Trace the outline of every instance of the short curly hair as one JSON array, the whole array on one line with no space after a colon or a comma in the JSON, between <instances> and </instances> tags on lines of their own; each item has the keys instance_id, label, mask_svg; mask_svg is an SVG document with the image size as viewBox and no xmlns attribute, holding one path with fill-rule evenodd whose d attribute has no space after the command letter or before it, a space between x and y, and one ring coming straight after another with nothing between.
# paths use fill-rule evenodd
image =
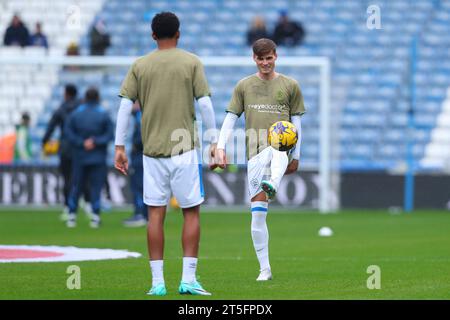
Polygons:
<instances>
[{"instance_id":1,"label":"short curly hair","mask_svg":"<svg viewBox=\"0 0 450 320\"><path fill-rule=\"evenodd\" d=\"M179 30L180 23L178 17L174 13L170 12L163 12L156 14L152 20L151 27L156 39L164 39L173 38Z\"/></svg>"}]
</instances>

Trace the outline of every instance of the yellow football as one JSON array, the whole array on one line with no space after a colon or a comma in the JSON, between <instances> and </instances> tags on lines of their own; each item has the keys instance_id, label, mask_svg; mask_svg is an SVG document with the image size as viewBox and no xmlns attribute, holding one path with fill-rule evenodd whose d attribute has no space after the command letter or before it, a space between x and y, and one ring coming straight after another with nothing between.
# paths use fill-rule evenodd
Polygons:
<instances>
[{"instance_id":1,"label":"yellow football","mask_svg":"<svg viewBox=\"0 0 450 320\"><path fill-rule=\"evenodd\" d=\"M287 151L291 149L296 145L298 138L298 133L296 127L291 123L287 121L278 121L273 124L269 129L268 136L268 143L274 148L281 151Z\"/></svg>"},{"instance_id":2,"label":"yellow football","mask_svg":"<svg viewBox=\"0 0 450 320\"><path fill-rule=\"evenodd\" d=\"M59 147L59 141L55 140L52 140L45 143L44 146L43 150L45 155L53 155L58 153Z\"/></svg>"}]
</instances>

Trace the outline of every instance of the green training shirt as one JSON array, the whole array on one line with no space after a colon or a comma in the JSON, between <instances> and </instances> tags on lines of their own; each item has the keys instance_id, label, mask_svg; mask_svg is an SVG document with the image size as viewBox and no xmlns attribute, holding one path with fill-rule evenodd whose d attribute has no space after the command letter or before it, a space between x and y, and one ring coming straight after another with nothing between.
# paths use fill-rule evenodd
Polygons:
<instances>
[{"instance_id":1,"label":"green training shirt","mask_svg":"<svg viewBox=\"0 0 450 320\"><path fill-rule=\"evenodd\" d=\"M186 152L199 145L194 135L195 130L194 125L195 117L194 100L210 94L203 66L198 57L186 51L176 48L156 50L136 60L130 68L122 85L119 96L128 98L133 101L139 100L142 111L142 123L141 130L144 154L151 157L168 157Z\"/></svg>"},{"instance_id":2,"label":"green training shirt","mask_svg":"<svg viewBox=\"0 0 450 320\"><path fill-rule=\"evenodd\" d=\"M246 146L248 159L250 159L268 146L267 137L267 133L270 126L277 121L290 121L292 115L302 115L305 111L304 102L302 94L297 81L282 74L271 80L264 80L260 78L255 74L245 78L239 81L234 90L232 98L226 111L240 116L243 112L245 113L246 133Z\"/></svg>"}]
</instances>

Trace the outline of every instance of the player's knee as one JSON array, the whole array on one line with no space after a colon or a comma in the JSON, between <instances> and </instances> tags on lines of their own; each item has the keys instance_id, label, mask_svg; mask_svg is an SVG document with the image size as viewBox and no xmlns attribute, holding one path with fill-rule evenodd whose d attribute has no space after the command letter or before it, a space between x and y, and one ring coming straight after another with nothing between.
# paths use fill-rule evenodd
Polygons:
<instances>
[{"instance_id":1,"label":"player's knee","mask_svg":"<svg viewBox=\"0 0 450 320\"><path fill-rule=\"evenodd\" d=\"M261 201L266 202L267 202L266 194L263 192L261 192L259 193L252 198L251 197L251 202Z\"/></svg>"}]
</instances>

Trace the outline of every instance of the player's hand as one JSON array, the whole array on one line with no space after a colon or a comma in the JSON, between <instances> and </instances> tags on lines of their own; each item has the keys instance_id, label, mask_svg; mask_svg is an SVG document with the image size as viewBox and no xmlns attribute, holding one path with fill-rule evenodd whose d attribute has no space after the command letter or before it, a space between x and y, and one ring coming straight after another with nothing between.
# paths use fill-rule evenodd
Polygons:
<instances>
[{"instance_id":1,"label":"player's hand","mask_svg":"<svg viewBox=\"0 0 450 320\"><path fill-rule=\"evenodd\" d=\"M218 167L218 166L216 162L216 157L217 143L213 143L210 145L209 154L209 167L212 171L213 170Z\"/></svg>"},{"instance_id":2,"label":"player's hand","mask_svg":"<svg viewBox=\"0 0 450 320\"><path fill-rule=\"evenodd\" d=\"M84 146L85 150L89 151L95 148L95 144L93 139L91 138L89 138L84 141Z\"/></svg>"},{"instance_id":3,"label":"player's hand","mask_svg":"<svg viewBox=\"0 0 450 320\"><path fill-rule=\"evenodd\" d=\"M222 169L225 169L227 164L226 153L224 149L216 149L215 155L215 162L218 167Z\"/></svg>"},{"instance_id":4,"label":"player's hand","mask_svg":"<svg viewBox=\"0 0 450 320\"><path fill-rule=\"evenodd\" d=\"M127 175L128 167L128 161L124 146L116 146L115 149L114 164L115 168L121 172L122 174Z\"/></svg>"},{"instance_id":5,"label":"player's hand","mask_svg":"<svg viewBox=\"0 0 450 320\"><path fill-rule=\"evenodd\" d=\"M288 165L285 173L286 175L291 174L297 171L298 169L299 161L295 159L293 159Z\"/></svg>"}]
</instances>

